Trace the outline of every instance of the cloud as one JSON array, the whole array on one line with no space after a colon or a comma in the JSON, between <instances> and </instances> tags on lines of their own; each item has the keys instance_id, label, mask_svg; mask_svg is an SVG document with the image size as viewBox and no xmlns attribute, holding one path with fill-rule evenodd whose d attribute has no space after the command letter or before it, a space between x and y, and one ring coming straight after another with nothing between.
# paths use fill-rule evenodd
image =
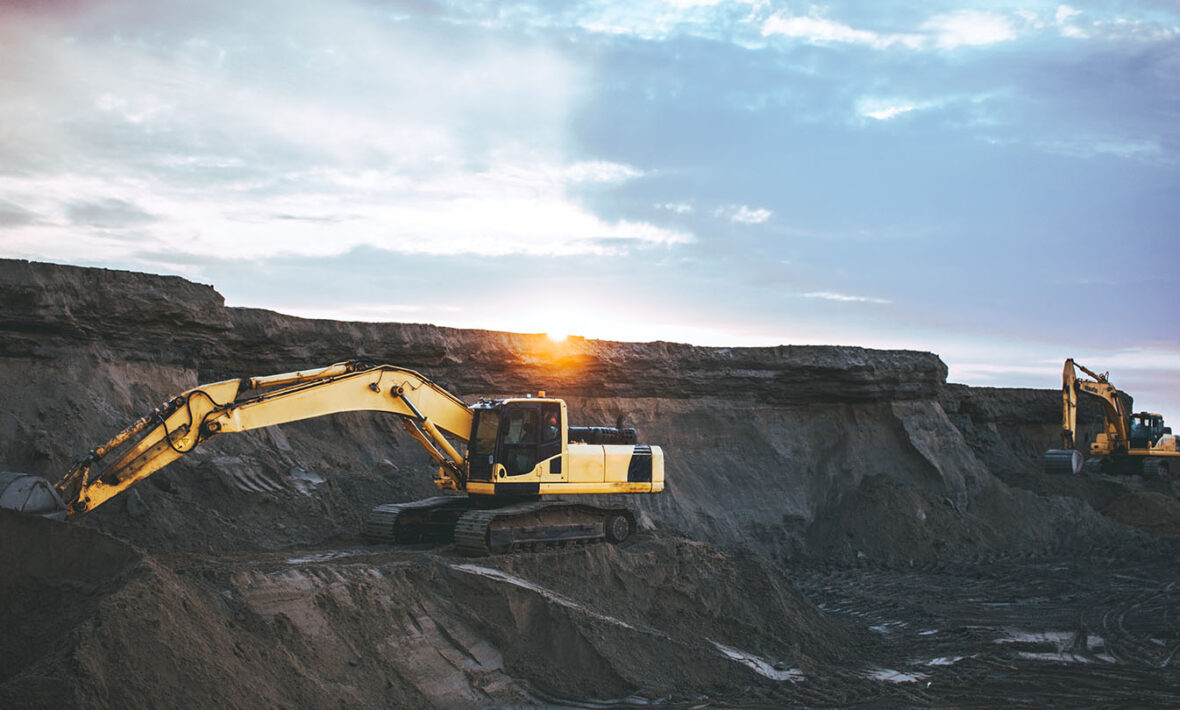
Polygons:
<instances>
[{"instance_id":1,"label":"cloud","mask_svg":"<svg viewBox=\"0 0 1180 710\"><path fill-rule=\"evenodd\" d=\"M986 113L987 106L995 103L998 99L1007 97L1007 92L982 92L974 94L948 94L931 98L919 99L910 97L888 96L863 96L856 101L853 109L857 117L869 118L879 121L888 121L904 115L920 111L957 109L958 120L975 126L988 124L991 120Z\"/></svg>"},{"instance_id":2,"label":"cloud","mask_svg":"<svg viewBox=\"0 0 1180 710\"><path fill-rule=\"evenodd\" d=\"M1077 158L1091 158L1101 156L1112 156L1120 158L1164 162L1175 162L1176 158L1167 156L1160 144L1153 140L1144 140L1109 138L1103 138L1091 136L1078 136L1078 137L1036 141L1034 146L1046 152Z\"/></svg>"},{"instance_id":3,"label":"cloud","mask_svg":"<svg viewBox=\"0 0 1180 710\"><path fill-rule=\"evenodd\" d=\"M0 200L0 228L28 225L37 220L38 216L16 205Z\"/></svg>"},{"instance_id":4,"label":"cloud","mask_svg":"<svg viewBox=\"0 0 1180 710\"><path fill-rule=\"evenodd\" d=\"M95 178L73 175L36 183L0 176L0 192L17 195L48 219L5 231L5 248L11 255L59 259L86 252L91 258L131 259L147 245L178 254L233 253L244 258L290 255L327 256L366 244L402 253L503 255L512 254L556 255L618 253L638 248L665 247L692 242L691 234L635 220L604 220L564 197L561 183L537 192L487 176L456 175L453 182L442 176L416 190L403 191L397 181L360 197L332 186L328 177L317 190L274 195L212 191L207 194L157 190L146 196L135 183L113 184ZM78 233L77 223L104 228L101 234Z\"/></svg>"},{"instance_id":5,"label":"cloud","mask_svg":"<svg viewBox=\"0 0 1180 710\"><path fill-rule=\"evenodd\" d=\"M1051 382L1054 375L1060 375L1061 369L1061 363L1041 365L1027 364L1007 364L960 362L955 365L954 374L956 380L979 380L988 379L998 375L1007 375L1018 374L1044 378L1047 382Z\"/></svg>"},{"instance_id":6,"label":"cloud","mask_svg":"<svg viewBox=\"0 0 1180 710\"><path fill-rule=\"evenodd\" d=\"M144 211L132 203L122 200L109 198L90 202L76 202L63 205L70 222L75 225L103 228L119 228L143 225L155 221L156 217Z\"/></svg>"},{"instance_id":7,"label":"cloud","mask_svg":"<svg viewBox=\"0 0 1180 710\"><path fill-rule=\"evenodd\" d=\"M736 223L751 224L759 224L764 223L769 220L772 215L772 211L764 208L754 208L744 205L725 205L715 209L713 212L714 216L727 219Z\"/></svg>"},{"instance_id":8,"label":"cloud","mask_svg":"<svg viewBox=\"0 0 1180 710\"><path fill-rule=\"evenodd\" d=\"M1129 370L1171 371L1180 370L1180 348L1152 347L1143 347L1114 351L1082 353L1074 360L1099 372L1110 371L1114 373L1124 369ZM1115 374L1111 374L1113 380Z\"/></svg>"},{"instance_id":9,"label":"cloud","mask_svg":"<svg viewBox=\"0 0 1180 710\"><path fill-rule=\"evenodd\" d=\"M781 9L766 0L592 0L553 4L527 0L516 3L465 3L453 1L440 3L438 10L450 24L535 33L559 30L664 43L688 36L731 44L745 49L762 50L768 46L767 37L786 37L819 46L848 45L878 49L941 50L988 46L1017 39L1034 39L1059 35L1073 38L1132 39L1139 41L1166 41L1180 29L1165 9L1121 7L1128 16L1109 15L1099 19L1091 9L1084 13L1068 5L1016 8L1007 10L975 9L960 9L911 20L913 9L867 3L812 4L802 13ZM833 11L844 11L865 19L859 24L831 18ZM884 16L887 29L873 29L867 25ZM413 14L399 13L400 20L412 19Z\"/></svg>"},{"instance_id":10,"label":"cloud","mask_svg":"<svg viewBox=\"0 0 1180 710\"><path fill-rule=\"evenodd\" d=\"M889 105L884 107L871 110L861 108L860 115L878 120L884 121L914 110L918 108L910 103L905 105Z\"/></svg>"},{"instance_id":11,"label":"cloud","mask_svg":"<svg viewBox=\"0 0 1180 710\"><path fill-rule=\"evenodd\" d=\"M679 214L691 214L694 210L693 206L689 203L679 202L677 203L659 203L655 205L655 208Z\"/></svg>"},{"instance_id":12,"label":"cloud","mask_svg":"<svg viewBox=\"0 0 1180 710\"><path fill-rule=\"evenodd\" d=\"M633 37L651 41L665 41L682 34L718 38L731 35L733 18L740 12L739 4L722 2L718 0L661 0L628 2L591 2L576 4L552 14L542 11L539 18L533 18L533 22L548 26L573 26L587 32L615 36Z\"/></svg>"},{"instance_id":13,"label":"cloud","mask_svg":"<svg viewBox=\"0 0 1180 710\"><path fill-rule=\"evenodd\" d=\"M1150 7L1138 8L1124 4L1122 18L1104 7L1105 16L1099 19L1091 9L1084 13L1068 5L1015 7L1001 11L989 9L988 4L916 17L922 5L905 8L868 3L806 4L807 10L775 9L785 4L758 0L588 0L555 4L527 0L516 3L463 3L452 0L441 5L448 22L492 28L522 30L531 33L559 30L664 43L691 36L753 50L767 49L769 37L788 38L819 46L861 46L881 50L953 51L964 48L989 46L1015 40L1062 36L1077 38L1132 39L1139 41L1165 41L1179 29L1169 11ZM860 18L856 22L833 17L836 11Z\"/></svg>"},{"instance_id":14,"label":"cloud","mask_svg":"<svg viewBox=\"0 0 1180 710\"><path fill-rule=\"evenodd\" d=\"M963 48L991 46L1024 38L1037 38L1055 30L1061 36L1074 39L1090 39L1111 42L1133 42L1154 43L1170 41L1180 36L1180 25L1175 16L1160 15L1137 17L1115 15L1100 17L1067 5L1060 5L1048 13L1017 9L1011 13L966 9L932 15L908 31L882 32L854 26L823 16L817 8L805 15L793 14L785 10L774 12L761 21L759 28L762 37L780 36L816 45L858 45L878 50L901 49L916 51L942 50L949 51Z\"/></svg>"},{"instance_id":15,"label":"cloud","mask_svg":"<svg viewBox=\"0 0 1180 710\"><path fill-rule=\"evenodd\" d=\"M579 162L568 167L565 172L567 177L576 182L619 183L642 176L643 172L631 166L603 161Z\"/></svg>"},{"instance_id":16,"label":"cloud","mask_svg":"<svg viewBox=\"0 0 1180 710\"><path fill-rule=\"evenodd\" d=\"M940 49L954 49L965 46L985 46L1016 39L1016 32L1012 22L1007 18L999 14L974 10L961 10L952 13L937 15L926 21L921 27L929 34L928 40Z\"/></svg>"},{"instance_id":17,"label":"cloud","mask_svg":"<svg viewBox=\"0 0 1180 710\"><path fill-rule=\"evenodd\" d=\"M763 36L779 35L796 39L800 39L812 44L844 43L865 45L877 49L884 49L897 45L914 49L922 45L922 38L914 34L882 34L866 30L855 29L850 26L818 16L790 16L784 11L772 15L762 23L761 32Z\"/></svg>"},{"instance_id":18,"label":"cloud","mask_svg":"<svg viewBox=\"0 0 1180 710\"><path fill-rule=\"evenodd\" d=\"M217 251L248 257L337 254L363 244L406 253L538 254L618 253L690 243L691 233L636 219L600 216L583 200L586 195L614 189L645 174L635 166L586 156L571 132L571 118L591 81L585 67L544 41L528 41L449 24L407 23L387 18L365 3L271 3L273 26L264 35L255 32L253 14L235 2L213 1L193 16L180 2L170 11L141 12L134 3L74 7L66 14L0 17L0 126L0 190L12 207L0 210L5 254L67 261L79 254L133 262L144 249L193 255Z\"/></svg>"},{"instance_id":19,"label":"cloud","mask_svg":"<svg viewBox=\"0 0 1180 710\"><path fill-rule=\"evenodd\" d=\"M960 11L932 16L919 26L916 31L883 33L857 28L813 14L807 16L791 15L784 11L773 14L761 25L762 36L778 35L802 40L811 44L849 44L866 46L880 51L897 47L912 50L938 49L951 50L966 46L984 46L1015 39L1016 31L1012 21L1000 14L971 10Z\"/></svg>"},{"instance_id":20,"label":"cloud","mask_svg":"<svg viewBox=\"0 0 1180 710\"><path fill-rule=\"evenodd\" d=\"M1054 20L1057 25L1067 25L1073 18L1082 14L1082 11L1067 5L1062 4L1057 7L1054 14Z\"/></svg>"},{"instance_id":21,"label":"cloud","mask_svg":"<svg viewBox=\"0 0 1180 710\"><path fill-rule=\"evenodd\" d=\"M1108 42L1121 42L1154 43L1171 41L1180 36L1180 21L1174 16L1167 19L1159 15L1135 18L1116 15L1103 17L1066 5L1059 5L1054 12L1051 22L1043 24L1051 24L1056 27L1061 36L1078 40L1094 40Z\"/></svg>"},{"instance_id":22,"label":"cloud","mask_svg":"<svg viewBox=\"0 0 1180 710\"><path fill-rule=\"evenodd\" d=\"M810 292L801 294L802 298L817 299L840 302L872 303L873 304L888 304L892 302L886 299L848 295L833 292L823 291L818 292Z\"/></svg>"},{"instance_id":23,"label":"cloud","mask_svg":"<svg viewBox=\"0 0 1180 710\"><path fill-rule=\"evenodd\" d=\"M772 215L771 211L763 208L753 209L743 205L731 216L732 221L749 224L760 224L766 222Z\"/></svg>"}]
</instances>

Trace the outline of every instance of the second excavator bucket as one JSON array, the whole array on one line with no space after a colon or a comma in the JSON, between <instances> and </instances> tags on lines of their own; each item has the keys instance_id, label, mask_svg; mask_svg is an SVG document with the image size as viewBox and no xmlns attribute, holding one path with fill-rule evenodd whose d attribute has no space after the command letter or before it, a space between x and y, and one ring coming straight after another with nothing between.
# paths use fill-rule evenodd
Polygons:
<instances>
[{"instance_id":1,"label":"second excavator bucket","mask_svg":"<svg viewBox=\"0 0 1180 710\"><path fill-rule=\"evenodd\" d=\"M28 474L9 472L0 472L0 507L28 514L60 520L64 520L67 514L66 507L55 489L46 479Z\"/></svg>"},{"instance_id":2,"label":"second excavator bucket","mask_svg":"<svg viewBox=\"0 0 1180 710\"><path fill-rule=\"evenodd\" d=\"M1084 457L1079 451L1068 449L1053 449L1046 451L1042 459L1042 465L1045 472L1051 474L1067 474L1076 475L1081 472L1084 462Z\"/></svg>"}]
</instances>

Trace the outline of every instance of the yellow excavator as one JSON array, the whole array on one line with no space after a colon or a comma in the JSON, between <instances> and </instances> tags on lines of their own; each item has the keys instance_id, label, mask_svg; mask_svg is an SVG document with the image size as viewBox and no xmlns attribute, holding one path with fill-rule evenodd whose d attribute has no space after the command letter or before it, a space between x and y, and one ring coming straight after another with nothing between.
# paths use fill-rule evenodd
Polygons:
<instances>
[{"instance_id":1,"label":"yellow excavator","mask_svg":"<svg viewBox=\"0 0 1180 710\"><path fill-rule=\"evenodd\" d=\"M27 474L0 474L0 506L62 520L85 514L216 436L342 412L367 410L392 413L439 466L435 482L441 490L457 492L414 502L377 505L366 518L363 534L372 541L397 543L453 540L459 551L479 555L549 544L602 540L621 543L636 529L635 516L625 508L605 508L563 500L542 500L541 495L657 493L664 487L664 457L659 446L638 445L634 428L568 426L565 401L539 395L481 401L471 406L420 374L402 367L352 360L313 370L230 380L200 386L173 397L76 462L57 484Z\"/></svg>"},{"instance_id":2,"label":"yellow excavator","mask_svg":"<svg viewBox=\"0 0 1180 710\"><path fill-rule=\"evenodd\" d=\"M1170 427L1165 426L1162 414L1147 412L1133 413L1133 397L1111 385L1108 373L1099 374L1077 363L1071 358L1064 362L1062 396L1063 400L1062 433L1064 448L1047 450L1043 458L1043 468L1048 473L1081 473L1086 460L1076 448L1078 399L1081 393L1097 398L1103 409L1103 429L1090 444L1089 455L1103 473L1128 475L1167 476L1172 465L1180 463L1180 448ZM1078 378L1078 369L1092 379Z\"/></svg>"}]
</instances>

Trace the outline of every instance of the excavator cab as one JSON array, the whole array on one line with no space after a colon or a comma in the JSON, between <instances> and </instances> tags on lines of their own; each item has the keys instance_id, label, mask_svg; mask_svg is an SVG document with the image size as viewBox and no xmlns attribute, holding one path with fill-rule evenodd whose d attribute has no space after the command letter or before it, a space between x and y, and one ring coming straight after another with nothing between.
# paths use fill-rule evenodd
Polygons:
<instances>
[{"instance_id":1,"label":"excavator cab","mask_svg":"<svg viewBox=\"0 0 1180 710\"><path fill-rule=\"evenodd\" d=\"M1162 415L1148 412L1139 412L1131 415L1131 423L1129 431L1129 441L1131 448L1148 448L1156 445L1165 434L1171 433L1170 428L1164 426L1164 421Z\"/></svg>"},{"instance_id":2,"label":"excavator cab","mask_svg":"<svg viewBox=\"0 0 1180 710\"><path fill-rule=\"evenodd\" d=\"M470 480L491 481L495 464L502 464L508 477L531 473L539 462L561 455L563 447L563 415L561 402L557 400L526 399L518 400L485 402L473 407L473 423L468 456L468 476ZM550 472L560 472L560 458L550 464Z\"/></svg>"}]
</instances>

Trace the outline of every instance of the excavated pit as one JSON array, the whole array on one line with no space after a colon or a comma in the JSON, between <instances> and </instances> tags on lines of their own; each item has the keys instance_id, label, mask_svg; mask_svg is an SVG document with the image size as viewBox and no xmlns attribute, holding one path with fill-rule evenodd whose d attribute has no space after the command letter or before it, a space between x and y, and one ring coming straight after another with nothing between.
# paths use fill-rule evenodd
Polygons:
<instances>
[{"instance_id":1,"label":"excavated pit","mask_svg":"<svg viewBox=\"0 0 1180 710\"><path fill-rule=\"evenodd\" d=\"M0 259L0 469L57 478L76 458L170 396L201 382L309 368L359 356L417 369L465 399L541 391L567 399L573 425L632 427L667 453L667 492L612 501L636 508L643 529L635 541L472 560L443 545L395 549L365 544L357 534L369 506L433 495L431 464L390 419L368 414L341 415L217 439L80 521L61 523L0 512L0 707L475 707L491 705L870 706L1176 704L1177 600L1179 506L1173 481L1089 476L1049 477L1038 467L1042 450L1057 446L1058 391L972 388L945 384L946 368L934 354L841 347L705 348L665 343L632 344L407 325L306 320L254 309L228 308L212 288L173 278Z\"/></svg>"}]
</instances>

